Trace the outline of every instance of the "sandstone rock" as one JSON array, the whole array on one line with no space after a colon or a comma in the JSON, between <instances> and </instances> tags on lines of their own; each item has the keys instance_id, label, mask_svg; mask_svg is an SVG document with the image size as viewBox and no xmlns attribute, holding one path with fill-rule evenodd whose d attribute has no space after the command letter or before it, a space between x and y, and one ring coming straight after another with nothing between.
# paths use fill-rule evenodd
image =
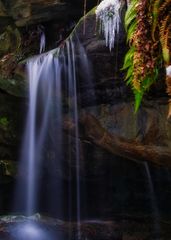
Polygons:
<instances>
[{"instance_id":1,"label":"sandstone rock","mask_svg":"<svg viewBox=\"0 0 171 240\"><path fill-rule=\"evenodd\" d=\"M0 17L4 17L7 16L7 13L5 8L2 2L0 0Z\"/></svg>"},{"instance_id":2,"label":"sandstone rock","mask_svg":"<svg viewBox=\"0 0 171 240\"><path fill-rule=\"evenodd\" d=\"M0 178L2 179L3 176L5 178L7 176L13 177L14 178L16 176L17 172L17 166L15 162L14 161L6 160L0 160L0 170L1 174Z\"/></svg>"},{"instance_id":3,"label":"sandstone rock","mask_svg":"<svg viewBox=\"0 0 171 240\"><path fill-rule=\"evenodd\" d=\"M17 53L17 51L19 48L21 44L21 38L20 33L17 28L14 29L10 26L8 26L5 31L0 36L0 57L4 56L2 55L7 55L8 53L15 52ZM4 59L0 60L3 61L3 60Z\"/></svg>"},{"instance_id":4,"label":"sandstone rock","mask_svg":"<svg viewBox=\"0 0 171 240\"><path fill-rule=\"evenodd\" d=\"M21 27L32 24L36 24L49 21L49 20L53 20L55 19L59 21L63 20L64 21L69 17L76 17L81 16L80 11L82 5L83 4L78 1L59 0L37 0L36 2L32 0L31 1L27 0L22 1L20 0L15 0L13 1L8 0L4 1L4 3L9 14L13 19L14 20L16 25L20 27ZM88 3L88 9L96 4L96 0L94 0L90 2L92 3Z\"/></svg>"},{"instance_id":5,"label":"sandstone rock","mask_svg":"<svg viewBox=\"0 0 171 240\"><path fill-rule=\"evenodd\" d=\"M1 90L0 95L0 159L13 160L17 160L18 158L18 154L20 143L21 145L22 130L21 126L23 125L23 117L25 116L21 116L24 114L24 103L21 103L19 98L13 97L9 95L4 93Z\"/></svg>"}]
</instances>

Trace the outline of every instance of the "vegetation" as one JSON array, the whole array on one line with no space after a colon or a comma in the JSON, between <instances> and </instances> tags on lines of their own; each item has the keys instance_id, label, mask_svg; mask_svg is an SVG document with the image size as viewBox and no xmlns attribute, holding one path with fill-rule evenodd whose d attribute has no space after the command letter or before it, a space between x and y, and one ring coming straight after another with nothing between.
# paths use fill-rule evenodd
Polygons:
<instances>
[{"instance_id":1,"label":"vegetation","mask_svg":"<svg viewBox=\"0 0 171 240\"><path fill-rule=\"evenodd\" d=\"M133 90L135 97L135 111L137 111L140 105L143 96L145 92L149 90L150 86L158 79L158 75L161 65L165 64L166 67L171 64L170 60L171 56L171 0L132 0L127 10L125 17L125 25L127 33L127 40L129 44L129 50L126 55L125 58L123 69L127 70L126 78L127 84L130 84ZM171 95L171 87L167 82L167 91L170 97Z\"/></svg>"},{"instance_id":2,"label":"vegetation","mask_svg":"<svg viewBox=\"0 0 171 240\"><path fill-rule=\"evenodd\" d=\"M8 119L5 117L0 117L0 126L5 129L8 127L9 123Z\"/></svg>"}]
</instances>

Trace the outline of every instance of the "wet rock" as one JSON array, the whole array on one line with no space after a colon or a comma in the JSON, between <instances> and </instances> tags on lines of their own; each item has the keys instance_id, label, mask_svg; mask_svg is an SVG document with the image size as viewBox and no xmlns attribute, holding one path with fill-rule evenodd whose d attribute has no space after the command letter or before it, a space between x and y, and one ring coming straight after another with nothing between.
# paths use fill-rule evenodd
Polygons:
<instances>
[{"instance_id":1,"label":"wet rock","mask_svg":"<svg viewBox=\"0 0 171 240\"><path fill-rule=\"evenodd\" d=\"M21 38L19 30L16 28L13 29L11 26L7 26L6 30L0 35L0 56L6 55L11 52L16 52L19 48L21 44ZM2 59L1 61L3 61Z\"/></svg>"},{"instance_id":2,"label":"wet rock","mask_svg":"<svg viewBox=\"0 0 171 240\"><path fill-rule=\"evenodd\" d=\"M2 92L0 92L0 144L0 159L15 160L18 158L18 154L21 142L22 133L22 129L24 117L24 106L20 99L16 98Z\"/></svg>"},{"instance_id":3,"label":"wet rock","mask_svg":"<svg viewBox=\"0 0 171 240\"><path fill-rule=\"evenodd\" d=\"M44 1L40 0L35 2L36 1L23 1L17 0L10 4L9 2L11 16L12 16L15 21L16 26L25 26L26 24L39 23L43 21L47 21L54 18L59 15L62 16L62 14L65 14L66 8L66 2L58 0L59 1L54 0L50 0Z\"/></svg>"},{"instance_id":4,"label":"wet rock","mask_svg":"<svg viewBox=\"0 0 171 240\"><path fill-rule=\"evenodd\" d=\"M64 21L69 17L73 18L71 17L75 16L76 18L81 15L80 14L80 9L82 6L79 1L73 0L75 1L61 0L43 0L33 1L25 0L24 2L21 0L13 0L15 1L5 0L4 3L6 10L13 19L15 24L16 25L20 27L23 26L45 22L56 19L58 21L64 20ZM92 4L96 5L96 1L92 1L90 5L90 3L88 3L88 7L89 9L92 5Z\"/></svg>"},{"instance_id":5,"label":"wet rock","mask_svg":"<svg viewBox=\"0 0 171 240\"><path fill-rule=\"evenodd\" d=\"M119 216L113 221L100 221L96 220L84 221L80 223L81 235L79 239L84 240L84 239L97 240L110 240L108 239L117 240L122 240L120 239L129 240L133 240L138 239L143 240L150 239L155 240L157 239L168 240L170 235L170 222L160 222L161 228L159 232L155 230L152 222L150 217ZM35 228L40 230L39 234L44 231L44 238L42 239L48 239L48 237L46 238L46 234L53 239L58 236L62 237L62 239L78 239L77 224L73 222L64 222L57 219L43 217L30 221L30 219L23 216L13 217L1 218L0 227L0 236L5 239L15 240L19 230L20 234L17 237L21 237L22 232L26 226ZM28 232L24 235L28 234Z\"/></svg>"},{"instance_id":6,"label":"wet rock","mask_svg":"<svg viewBox=\"0 0 171 240\"><path fill-rule=\"evenodd\" d=\"M17 165L14 161L6 160L0 160L0 166L1 172L1 176L6 176L15 177L17 173Z\"/></svg>"},{"instance_id":7,"label":"wet rock","mask_svg":"<svg viewBox=\"0 0 171 240\"><path fill-rule=\"evenodd\" d=\"M106 129L112 134L121 136L128 139L135 139L139 142L145 145L167 146L171 147L170 142L171 144L171 126L167 119L167 99L163 99L162 103L160 98L159 100L144 101L138 113L136 115L134 112L134 102L130 101L131 102L126 102L121 99L120 103L116 102L115 104L104 104L94 107L90 107L84 108L84 112L85 111L94 115L99 120L102 125Z\"/></svg>"},{"instance_id":8,"label":"wet rock","mask_svg":"<svg viewBox=\"0 0 171 240\"><path fill-rule=\"evenodd\" d=\"M2 2L0 0L0 17L4 17L7 16L7 13L5 8Z\"/></svg>"}]
</instances>

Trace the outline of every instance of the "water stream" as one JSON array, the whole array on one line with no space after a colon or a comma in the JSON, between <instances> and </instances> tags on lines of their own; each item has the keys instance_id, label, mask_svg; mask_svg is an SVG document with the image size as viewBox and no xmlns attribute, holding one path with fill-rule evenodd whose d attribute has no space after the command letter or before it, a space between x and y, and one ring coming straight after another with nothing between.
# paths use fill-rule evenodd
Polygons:
<instances>
[{"instance_id":1,"label":"water stream","mask_svg":"<svg viewBox=\"0 0 171 240\"><path fill-rule=\"evenodd\" d=\"M68 40L63 48L51 51L30 59L27 63L27 67L29 87L29 96L28 111L25 132L23 142L19 173L20 177L17 184L15 207L15 211L20 212L21 210L23 214L30 216L38 212L40 203L39 194L42 183L42 174L45 163L50 169L50 175L57 175L58 179L65 155L65 149L63 149L63 136L62 127L64 110L72 121L75 127L74 134L74 141L73 146L69 147L71 152L75 148L75 161L76 197L76 213L75 213L77 225L77 239L81 239L80 224L81 217L80 188L80 146L79 142L78 105L77 87L78 82L76 65L78 60L87 70L85 75L89 73L88 68L88 59L83 48L77 40L76 47L72 39ZM62 215L62 205L63 199L61 199L63 188L61 183L54 184L54 179L49 176L46 178L50 186L53 186L51 192L48 188L48 203L46 203L48 209L52 208L54 212L60 212L60 218ZM69 204L69 208L72 208L72 201L73 194L72 189L70 189ZM63 110L63 102L64 98L67 98L68 107ZM79 58L74 51L77 46L78 54L84 53L84 57ZM71 219L73 214L71 209L69 209Z\"/></svg>"},{"instance_id":2,"label":"water stream","mask_svg":"<svg viewBox=\"0 0 171 240\"><path fill-rule=\"evenodd\" d=\"M45 51L46 43L46 37L44 32L42 31L41 30L40 43L40 51L39 52L40 54L44 52Z\"/></svg>"},{"instance_id":3,"label":"water stream","mask_svg":"<svg viewBox=\"0 0 171 240\"><path fill-rule=\"evenodd\" d=\"M144 163L144 164L147 177L148 182L149 194L150 199L151 203L150 202L152 213L154 224L154 231L158 233L160 233L160 226L159 219L160 221L160 216L158 208L155 194L154 187L151 174L150 171L150 170L149 166L147 162Z\"/></svg>"}]
</instances>

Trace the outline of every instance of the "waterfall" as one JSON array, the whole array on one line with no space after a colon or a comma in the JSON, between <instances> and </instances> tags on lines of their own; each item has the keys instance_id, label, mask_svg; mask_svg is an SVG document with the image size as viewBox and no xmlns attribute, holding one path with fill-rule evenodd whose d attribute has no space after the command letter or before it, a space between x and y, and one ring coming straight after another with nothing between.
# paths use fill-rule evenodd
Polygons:
<instances>
[{"instance_id":1,"label":"waterfall","mask_svg":"<svg viewBox=\"0 0 171 240\"><path fill-rule=\"evenodd\" d=\"M41 30L40 43L40 51L39 52L40 54L45 51L46 43L46 37L44 32L42 31Z\"/></svg>"},{"instance_id":2,"label":"waterfall","mask_svg":"<svg viewBox=\"0 0 171 240\"><path fill-rule=\"evenodd\" d=\"M78 113L77 94L77 86L76 75L76 71L75 60L76 62L75 56L74 45L72 41L70 43L69 40L66 44L67 48L68 64L68 71L69 69L68 75L69 95L70 96L72 96L73 100L73 112L71 112L71 117L73 118L75 126L75 138L76 164L76 191L77 197L76 195L77 207L77 228L78 238L79 240L81 235L80 230L80 222L81 218L80 213L80 172L79 174L80 162L79 143L79 137L78 118Z\"/></svg>"},{"instance_id":3,"label":"waterfall","mask_svg":"<svg viewBox=\"0 0 171 240\"><path fill-rule=\"evenodd\" d=\"M75 127L74 138L74 146L69 147L75 149L75 168L76 203L77 239L80 239L81 233L80 228L81 214L80 191L80 151L79 134L78 113L79 109L78 104L78 97L77 90L78 86L77 65L79 60L79 66L82 65L86 73L82 73L86 79L89 73L88 66L88 59L83 48L78 41L76 43L69 39L63 48L55 50L45 53L33 58L29 59L27 63L27 68L29 87L29 103L25 132L23 142L19 172L19 176L21 176L18 181L15 205L15 211L22 211L22 213L29 216L34 214L40 210L40 199L38 198L42 183L41 184L42 173L45 161L53 175L59 177L58 170L62 168L63 160L65 153L65 149L63 149L63 134L62 130L63 118L63 114L66 109L63 109L63 99L67 98L68 105L67 110L67 114L72 120ZM54 179L47 179L53 191L47 190L49 207L48 209L53 208L52 210L58 214L58 210L62 212L62 205L63 199L61 199L62 193L62 183L54 184ZM72 219L72 210L69 208L70 213ZM72 196L70 196L68 201L72 201ZM69 194L73 195L72 188ZM78 55L84 53L84 57ZM77 55L74 50L77 49ZM69 202L70 208L72 204Z\"/></svg>"},{"instance_id":4,"label":"waterfall","mask_svg":"<svg viewBox=\"0 0 171 240\"><path fill-rule=\"evenodd\" d=\"M39 181L41 170L44 147L48 131L54 131L54 139L49 143L56 156L60 157L60 151L61 147L59 146L58 147L54 146L54 140L55 138L59 145L61 144L61 119L62 115L61 110L61 66L58 58L53 57L54 52L50 52L39 56L29 60L27 64L27 68L29 85L29 106L26 123L26 127L24 137L21 158L20 169L19 174L25 173L25 188L19 183L17 197L19 198L17 202L20 202L20 198L23 200L21 204L23 206L25 214L30 215L36 212L38 199L37 200L38 194L40 181ZM55 159L59 161L61 159Z\"/></svg>"},{"instance_id":5,"label":"waterfall","mask_svg":"<svg viewBox=\"0 0 171 240\"><path fill-rule=\"evenodd\" d=\"M147 177L149 186L148 185L150 198L151 203L152 215L153 215L154 227L154 231L158 233L160 232L160 230L159 217L160 217L158 208L155 195L154 187L151 175L149 166L147 162L144 163L144 164Z\"/></svg>"}]
</instances>

